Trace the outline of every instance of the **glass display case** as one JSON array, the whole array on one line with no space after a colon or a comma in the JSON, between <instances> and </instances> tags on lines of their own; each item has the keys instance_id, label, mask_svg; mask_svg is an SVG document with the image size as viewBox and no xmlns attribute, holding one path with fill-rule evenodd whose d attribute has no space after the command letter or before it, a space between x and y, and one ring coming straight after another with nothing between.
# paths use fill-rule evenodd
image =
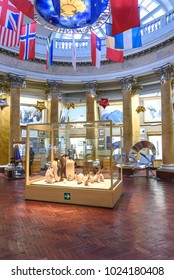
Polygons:
<instances>
[{"instance_id":1,"label":"glass display case","mask_svg":"<svg viewBox=\"0 0 174 280\"><path fill-rule=\"evenodd\" d=\"M76 122L44 124L35 124L27 126L26 170L26 179L25 198L33 200L66 203L86 205L106 207L113 208L120 197L122 193L122 167L121 152L122 132L120 127L113 127L112 121L96 121L94 122ZM33 170L32 166L36 158L43 162L41 168ZM31 160L31 151L35 150L33 158ZM33 143L33 133L37 135Z\"/></svg>"}]
</instances>

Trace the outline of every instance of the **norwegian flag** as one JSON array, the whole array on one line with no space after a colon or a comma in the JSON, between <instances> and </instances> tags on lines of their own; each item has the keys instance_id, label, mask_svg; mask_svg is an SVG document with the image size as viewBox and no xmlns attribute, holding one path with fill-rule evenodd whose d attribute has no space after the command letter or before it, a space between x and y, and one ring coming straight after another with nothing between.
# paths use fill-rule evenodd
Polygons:
<instances>
[{"instance_id":1,"label":"norwegian flag","mask_svg":"<svg viewBox=\"0 0 174 280\"><path fill-rule=\"evenodd\" d=\"M27 24L22 26L20 39L20 43L19 58L21 60L35 59L35 47L36 29L36 22L32 22L34 23Z\"/></svg>"},{"instance_id":2,"label":"norwegian flag","mask_svg":"<svg viewBox=\"0 0 174 280\"><path fill-rule=\"evenodd\" d=\"M13 47L19 47L20 35L21 28L23 21L24 16L23 15L20 11L19 16L18 23L18 27L16 31L11 30L4 27L5 26L0 26L0 46Z\"/></svg>"},{"instance_id":3,"label":"norwegian flag","mask_svg":"<svg viewBox=\"0 0 174 280\"><path fill-rule=\"evenodd\" d=\"M18 9L8 0L0 0L0 25L5 27L6 28L17 31L18 26L19 14L20 13Z\"/></svg>"}]
</instances>

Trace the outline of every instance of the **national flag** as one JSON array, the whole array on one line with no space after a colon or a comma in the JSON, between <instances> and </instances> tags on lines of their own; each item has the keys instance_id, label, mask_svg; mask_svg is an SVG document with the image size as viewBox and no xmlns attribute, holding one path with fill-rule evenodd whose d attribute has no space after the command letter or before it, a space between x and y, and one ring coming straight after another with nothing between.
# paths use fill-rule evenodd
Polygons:
<instances>
[{"instance_id":1,"label":"national flag","mask_svg":"<svg viewBox=\"0 0 174 280\"><path fill-rule=\"evenodd\" d=\"M34 20L34 0L21 0L23 1L17 0L10 0L19 11L20 11L25 15Z\"/></svg>"},{"instance_id":2,"label":"national flag","mask_svg":"<svg viewBox=\"0 0 174 280\"><path fill-rule=\"evenodd\" d=\"M35 47L36 29L36 22L32 22L34 23L27 24L22 26L20 40L19 58L20 60L24 60L33 59L35 58Z\"/></svg>"},{"instance_id":3,"label":"national flag","mask_svg":"<svg viewBox=\"0 0 174 280\"><path fill-rule=\"evenodd\" d=\"M121 33L114 36L115 40L115 49L125 49L123 50L134 48L141 47L142 45L141 36L141 32L140 27L134 27L134 28L127 30ZM106 25L106 35L111 36L112 32L112 24L108 23Z\"/></svg>"},{"instance_id":4,"label":"national flag","mask_svg":"<svg viewBox=\"0 0 174 280\"><path fill-rule=\"evenodd\" d=\"M123 62L124 62L123 50L116 49L115 46L115 38L112 36L106 36L106 58L109 60L122 63Z\"/></svg>"},{"instance_id":5,"label":"national flag","mask_svg":"<svg viewBox=\"0 0 174 280\"><path fill-rule=\"evenodd\" d=\"M19 16L17 30L15 31L8 29L3 26L0 26L0 44L1 46L12 47L17 47L19 46L20 36L21 28L23 21L24 16L23 16L22 12L19 12Z\"/></svg>"},{"instance_id":6,"label":"national flag","mask_svg":"<svg viewBox=\"0 0 174 280\"><path fill-rule=\"evenodd\" d=\"M138 0L110 0L111 11L112 19L112 35L115 35L125 31L131 28L140 26L139 12L138 9Z\"/></svg>"},{"instance_id":7,"label":"national flag","mask_svg":"<svg viewBox=\"0 0 174 280\"><path fill-rule=\"evenodd\" d=\"M17 30L18 24L19 14L19 10L8 0L0 0L0 25L5 27L6 28L13 30Z\"/></svg>"},{"instance_id":8,"label":"national flag","mask_svg":"<svg viewBox=\"0 0 174 280\"><path fill-rule=\"evenodd\" d=\"M95 33L91 32L91 51L92 65L97 66L95 67L100 68L101 52L101 40Z\"/></svg>"},{"instance_id":9,"label":"national flag","mask_svg":"<svg viewBox=\"0 0 174 280\"><path fill-rule=\"evenodd\" d=\"M74 33L73 35L72 40L72 62L73 68L76 72L76 46L74 37Z\"/></svg>"},{"instance_id":10,"label":"national flag","mask_svg":"<svg viewBox=\"0 0 174 280\"><path fill-rule=\"evenodd\" d=\"M49 36L47 38L46 53L46 69L48 69L53 63L53 32L51 32Z\"/></svg>"}]
</instances>

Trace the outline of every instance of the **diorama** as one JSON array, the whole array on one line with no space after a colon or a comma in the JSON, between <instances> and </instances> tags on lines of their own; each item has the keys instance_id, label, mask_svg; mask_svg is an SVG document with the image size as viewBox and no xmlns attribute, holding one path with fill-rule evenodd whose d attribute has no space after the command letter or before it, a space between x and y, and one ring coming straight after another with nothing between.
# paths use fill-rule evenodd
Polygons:
<instances>
[{"instance_id":1,"label":"diorama","mask_svg":"<svg viewBox=\"0 0 174 280\"><path fill-rule=\"evenodd\" d=\"M117 157L120 163L121 148L121 144L116 146L112 144L114 138L113 134L117 133L121 143L122 135L121 127L113 127L112 121L79 122L75 122L44 124L32 124L27 126L26 164L26 178L25 199L54 202L96 206L113 208L120 197L122 193L122 164L117 165ZM33 131L38 134L37 143L34 142L35 146L42 148L42 156L45 160L45 164L36 172L32 172L32 167L31 152L33 149ZM110 149L106 149L106 145L110 141ZM37 152L34 156L37 157Z\"/></svg>"}]
</instances>

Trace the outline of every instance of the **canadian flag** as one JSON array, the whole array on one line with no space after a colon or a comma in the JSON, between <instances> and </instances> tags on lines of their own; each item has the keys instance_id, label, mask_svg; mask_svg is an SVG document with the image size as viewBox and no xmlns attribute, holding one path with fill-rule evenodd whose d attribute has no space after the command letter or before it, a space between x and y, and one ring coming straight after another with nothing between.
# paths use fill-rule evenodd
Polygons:
<instances>
[{"instance_id":1,"label":"canadian flag","mask_svg":"<svg viewBox=\"0 0 174 280\"><path fill-rule=\"evenodd\" d=\"M25 15L32 19L34 19L34 0L25 0L21 1L17 0L10 0L13 5L20 11Z\"/></svg>"}]
</instances>

